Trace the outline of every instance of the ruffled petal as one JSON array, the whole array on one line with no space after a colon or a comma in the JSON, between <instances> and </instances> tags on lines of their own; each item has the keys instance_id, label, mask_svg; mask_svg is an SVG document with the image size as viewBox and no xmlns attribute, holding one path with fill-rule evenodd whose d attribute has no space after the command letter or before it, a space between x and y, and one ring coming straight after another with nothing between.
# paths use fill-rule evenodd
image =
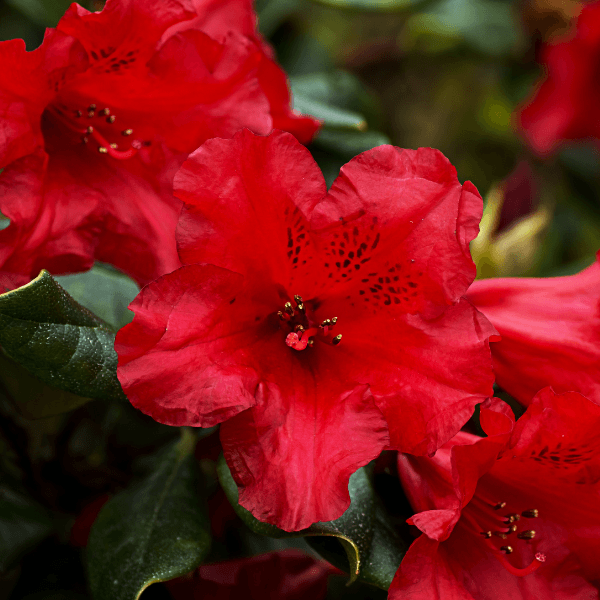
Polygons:
<instances>
[{"instance_id":1,"label":"ruffled petal","mask_svg":"<svg viewBox=\"0 0 600 600\"><path fill-rule=\"evenodd\" d=\"M573 276L550 278L508 278L476 281L469 289L466 297L487 316L503 338L491 345L494 367L499 385L526 406L539 390L550 384L556 392L577 391L600 403L600 314L597 309L600 296L600 264L597 260L593 265Z\"/></svg>"},{"instance_id":2,"label":"ruffled petal","mask_svg":"<svg viewBox=\"0 0 600 600\"><path fill-rule=\"evenodd\" d=\"M382 292L369 292L369 286L378 290L375 278L365 289L364 302L368 297L372 304L386 305L412 313L418 312L429 318L439 315L447 306L457 301L465 292L475 276L475 268L467 245L477 233L482 210L482 201L473 184L459 185L454 168L439 151L427 147L415 151L382 146L361 154L345 165L325 198L314 211L311 224L315 230L323 230L323 244L327 246L331 237L341 233L340 222L344 226L343 236L355 238L346 242L356 258L348 260L344 258L337 270L331 265L335 279L347 278L362 279L370 272L389 278L391 273L400 277Z\"/></svg>"},{"instance_id":3,"label":"ruffled petal","mask_svg":"<svg viewBox=\"0 0 600 600\"><path fill-rule=\"evenodd\" d=\"M287 376L288 383L280 382L281 388L268 382L259 387L256 406L223 424L221 428L221 438L225 456L240 490L239 502L259 519L272 523L287 531L301 530L318 521L329 521L337 518L349 507L348 480L352 473L378 456L388 442L386 423L365 385L340 395L337 384L305 373L298 362L293 361Z\"/></svg>"},{"instance_id":4,"label":"ruffled petal","mask_svg":"<svg viewBox=\"0 0 600 600\"><path fill-rule=\"evenodd\" d=\"M191 265L175 271L144 287L130 308L135 312L134 320L118 332L115 345L119 358L118 376L125 392L134 406L160 422L171 425L209 427L225 420L255 404L254 394L258 379L255 369L248 365L253 346L269 335L269 331L260 331L254 318L260 308L243 302L243 279L240 275L213 266Z\"/></svg>"}]
</instances>

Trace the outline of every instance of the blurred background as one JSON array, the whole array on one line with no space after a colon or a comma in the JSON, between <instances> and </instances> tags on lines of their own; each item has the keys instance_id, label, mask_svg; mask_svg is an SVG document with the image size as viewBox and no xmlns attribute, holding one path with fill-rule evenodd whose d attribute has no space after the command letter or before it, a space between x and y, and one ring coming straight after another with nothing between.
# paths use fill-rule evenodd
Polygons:
<instances>
[{"instance_id":1,"label":"blurred background","mask_svg":"<svg viewBox=\"0 0 600 600\"><path fill-rule=\"evenodd\" d=\"M310 149L330 185L342 164L363 151L386 142L405 148L428 146L440 149L457 169L460 181L472 180L485 200L480 236L471 245L479 277L518 276L550 276L572 274L591 264L600 245L600 155L594 142L573 142L545 160L535 154L515 129L515 112L533 93L544 72L538 61L542 45L567 35L583 4L570 0L256 0L260 31L274 46L279 61L289 75L296 109L324 120L324 126ZM12 477L30 482L30 498L18 501L25 529L10 534L23 542L0 571L0 599L87 599L80 548L85 545L87 532L82 513L90 523L107 496L147 472L156 449L176 438L177 430L156 423L127 405L92 402L67 414L42 414L39 407L55 392L32 380L30 389L22 386L28 378L11 367L0 391L0 445L3 471ZM220 447L211 430L196 452L204 475L215 540L210 560L307 545L303 540L273 540L241 530L216 481L215 467ZM57 278L76 299L118 328L130 319L126 306L138 291L132 280L100 264L89 273ZM71 2L64 0L5 0L0 6L0 40L23 38L30 50L42 43L44 28L54 26ZM386 598L386 592L359 583L347 588L343 577L330 577L328 598ZM377 472L384 498L402 498L383 465ZM180 597L158 584L145 591L142 599L192 597L185 589ZM401 527L409 507L387 505ZM3 396L6 390L20 399L21 413ZM87 9L101 10L102 1L82 2ZM9 552L0 546L0 558ZM14 460L17 454L28 460Z\"/></svg>"}]
</instances>

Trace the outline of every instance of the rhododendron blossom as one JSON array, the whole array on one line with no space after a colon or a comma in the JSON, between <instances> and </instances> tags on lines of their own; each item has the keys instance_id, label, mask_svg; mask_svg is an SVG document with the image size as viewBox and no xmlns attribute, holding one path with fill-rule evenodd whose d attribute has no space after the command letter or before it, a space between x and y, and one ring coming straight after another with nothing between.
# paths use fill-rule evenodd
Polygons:
<instances>
[{"instance_id":1,"label":"rhododendron blossom","mask_svg":"<svg viewBox=\"0 0 600 600\"><path fill-rule=\"evenodd\" d=\"M349 505L348 476L389 446L417 453L432 453L453 435L470 416L475 405L491 394L492 375L488 339L494 332L488 321L461 297L476 274L467 245L476 234L483 203L472 183L459 184L454 168L440 152L427 148L414 151L383 146L364 153L345 165L329 192L314 159L291 135L280 132L262 138L244 130L230 140L210 139L185 162L175 179L175 192L185 202L178 228L178 247L183 267L146 286L131 306L136 318L117 335L118 376L132 404L162 423L208 427L219 423L225 457L240 488L240 502L257 517L291 531L338 517Z\"/></svg>"},{"instance_id":2,"label":"rhododendron blossom","mask_svg":"<svg viewBox=\"0 0 600 600\"><path fill-rule=\"evenodd\" d=\"M197 570L189 575L164 583L173 600L261 600L267 598L271 600L303 600L307 598L314 600L323 600L327 594L327 580L330 575L342 573L326 562L317 560L301 551L290 549L251 557L200 566Z\"/></svg>"},{"instance_id":3,"label":"rhododendron blossom","mask_svg":"<svg viewBox=\"0 0 600 600\"><path fill-rule=\"evenodd\" d=\"M576 275L550 278L507 278L478 280L468 289L467 298L488 317L501 335L501 341L491 344L497 383L526 406L538 390L547 385L552 385L556 392L578 391L600 405L600 253L595 263Z\"/></svg>"},{"instance_id":4,"label":"rhododendron blossom","mask_svg":"<svg viewBox=\"0 0 600 600\"><path fill-rule=\"evenodd\" d=\"M281 114L304 142L310 140L319 123L292 112L285 78L264 42L223 24L216 40L199 29L199 21L206 20L214 30L225 18L221 9L185 0L109 0L101 13L91 13L74 3L55 28L47 31L43 44L34 52L26 52L23 40L1 41L0 108L3 124L0 136L0 211L12 222L0 235L1 284L6 287L21 285L44 268L59 273L88 269L95 259L111 263L143 283L180 266L173 237L181 204L172 194L172 177L186 155L212 136L230 136L242 126L261 134L270 132L275 121L282 127ZM276 74L270 79L261 75L266 68Z\"/></svg>"},{"instance_id":5,"label":"rhododendron blossom","mask_svg":"<svg viewBox=\"0 0 600 600\"><path fill-rule=\"evenodd\" d=\"M600 139L600 120L597 116L597 107L600 100L600 87L597 75L597 65L600 58L600 2L585 3L572 29L559 40L543 46L540 57L545 69L545 75L533 97L527 100L518 117L520 126L525 136L533 148L542 155L548 154L567 140L593 138Z\"/></svg>"},{"instance_id":6,"label":"rhododendron blossom","mask_svg":"<svg viewBox=\"0 0 600 600\"><path fill-rule=\"evenodd\" d=\"M507 405L494 399L481 412L482 425L489 437L481 438L461 431L432 458L398 455L398 472L405 491L417 514L410 519L423 533L410 547L393 581L389 595L390 600L444 598L456 600L590 600L598 597L598 590L592 584L600 575L597 559L600 549L600 516L597 509L600 499L600 407L576 392L558 395L546 387L535 398L522 418L516 422Z\"/></svg>"}]
</instances>

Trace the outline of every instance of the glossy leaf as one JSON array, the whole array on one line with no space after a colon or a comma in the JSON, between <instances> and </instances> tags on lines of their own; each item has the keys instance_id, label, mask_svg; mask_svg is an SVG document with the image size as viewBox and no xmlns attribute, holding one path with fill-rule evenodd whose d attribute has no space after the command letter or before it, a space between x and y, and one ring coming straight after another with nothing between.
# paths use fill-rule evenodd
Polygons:
<instances>
[{"instance_id":1,"label":"glossy leaf","mask_svg":"<svg viewBox=\"0 0 600 600\"><path fill-rule=\"evenodd\" d=\"M42 507L29 498L14 485L9 484L7 477L3 477L0 486L0 572L6 572L13 566L30 550L52 532L52 524L48 515Z\"/></svg>"},{"instance_id":2,"label":"glossy leaf","mask_svg":"<svg viewBox=\"0 0 600 600\"><path fill-rule=\"evenodd\" d=\"M87 551L87 557L90 586L94 600L136 600L147 587L156 582L169 580L187 573L197 567L208 552L210 544L209 525L204 504L198 493L199 467L193 453L196 437L190 430L182 429L182 438L166 450L156 462L154 472L136 486L114 496L102 509L91 530Z\"/></svg>"},{"instance_id":3,"label":"glossy leaf","mask_svg":"<svg viewBox=\"0 0 600 600\"><path fill-rule=\"evenodd\" d=\"M363 132L353 131L336 130L324 127L319 133L314 143L322 149L336 152L344 157L352 158L358 154L378 146L391 143L389 138L381 132L373 131L367 131Z\"/></svg>"},{"instance_id":4,"label":"glossy leaf","mask_svg":"<svg viewBox=\"0 0 600 600\"><path fill-rule=\"evenodd\" d=\"M312 0L318 3L342 9L360 11L397 11L411 9L419 4L424 0Z\"/></svg>"},{"instance_id":5,"label":"glossy leaf","mask_svg":"<svg viewBox=\"0 0 600 600\"><path fill-rule=\"evenodd\" d=\"M131 321L134 314L128 310L128 306L139 292L139 287L132 279L112 268L96 263L92 269L84 273L55 277L56 281L78 302L118 330Z\"/></svg>"},{"instance_id":6,"label":"glossy leaf","mask_svg":"<svg viewBox=\"0 0 600 600\"><path fill-rule=\"evenodd\" d=\"M84 397L108 399L125 399L116 375L117 356L114 350L114 332L110 326L73 300L47 271L43 271L36 279L21 288L0 295L0 344L8 356L23 366L45 383Z\"/></svg>"},{"instance_id":7,"label":"glossy leaf","mask_svg":"<svg viewBox=\"0 0 600 600\"><path fill-rule=\"evenodd\" d=\"M272 525L259 521L247 510L238 504L238 488L222 455L217 466L218 477L228 499L243 522L255 533L275 538L296 537L310 537L309 542L335 565L350 572L350 582L358 579L387 590L409 544L402 540L395 532L376 496L365 468L360 469L351 476L349 483L349 489L351 504L347 511L335 521L314 523L310 528L292 533L284 531ZM337 538L345 552L345 557L338 547L318 538Z\"/></svg>"}]
</instances>

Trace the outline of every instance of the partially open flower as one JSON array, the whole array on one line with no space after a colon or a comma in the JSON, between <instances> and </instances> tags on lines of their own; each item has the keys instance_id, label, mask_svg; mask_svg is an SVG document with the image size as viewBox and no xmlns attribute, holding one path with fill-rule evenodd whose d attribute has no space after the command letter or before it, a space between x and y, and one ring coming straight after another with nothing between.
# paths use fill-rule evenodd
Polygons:
<instances>
[{"instance_id":1,"label":"partially open flower","mask_svg":"<svg viewBox=\"0 0 600 600\"><path fill-rule=\"evenodd\" d=\"M461 432L432 458L400 455L398 461L399 476L414 509L420 512L410 519L423 533L411 546L398 571L390 589L390 600L444 598L460 600L528 600L532 598L554 600L590 600L598 597L598 591L591 583L600 576L597 558L600 548L600 518L597 509L600 498L600 439L597 433L600 426L600 407L577 393L555 394L549 387L538 394L526 412L516 424L506 404L491 402L481 413L483 428L490 437L482 438Z\"/></svg>"},{"instance_id":2,"label":"partially open flower","mask_svg":"<svg viewBox=\"0 0 600 600\"><path fill-rule=\"evenodd\" d=\"M436 149L404 150L385 145L362 154L344 166L329 192L313 157L290 135L279 132L260 138L245 130L228 140L212 139L191 155L175 178L175 192L185 203L178 229L178 245L183 267L146 286L131 306L136 318L117 335L120 381L132 404L158 421L173 425L211 426L220 422L225 457L241 492L239 501L257 517L289 530L301 529L314 522L336 519L349 505L348 478L356 469L374 459L387 445L420 454L432 453L460 429L478 403L491 394L492 375L488 339L495 332L486 319L461 297L476 274L467 246L476 233L483 202L470 182L460 185L452 165Z\"/></svg>"},{"instance_id":3,"label":"partially open flower","mask_svg":"<svg viewBox=\"0 0 600 600\"><path fill-rule=\"evenodd\" d=\"M468 291L467 298L487 316L501 335L501 341L491 344L497 383L523 404L527 406L538 390L547 385L552 385L557 392L578 391L600 405L600 271L599 254L595 263L576 275L550 278L502 278L475 281Z\"/></svg>"}]
</instances>

